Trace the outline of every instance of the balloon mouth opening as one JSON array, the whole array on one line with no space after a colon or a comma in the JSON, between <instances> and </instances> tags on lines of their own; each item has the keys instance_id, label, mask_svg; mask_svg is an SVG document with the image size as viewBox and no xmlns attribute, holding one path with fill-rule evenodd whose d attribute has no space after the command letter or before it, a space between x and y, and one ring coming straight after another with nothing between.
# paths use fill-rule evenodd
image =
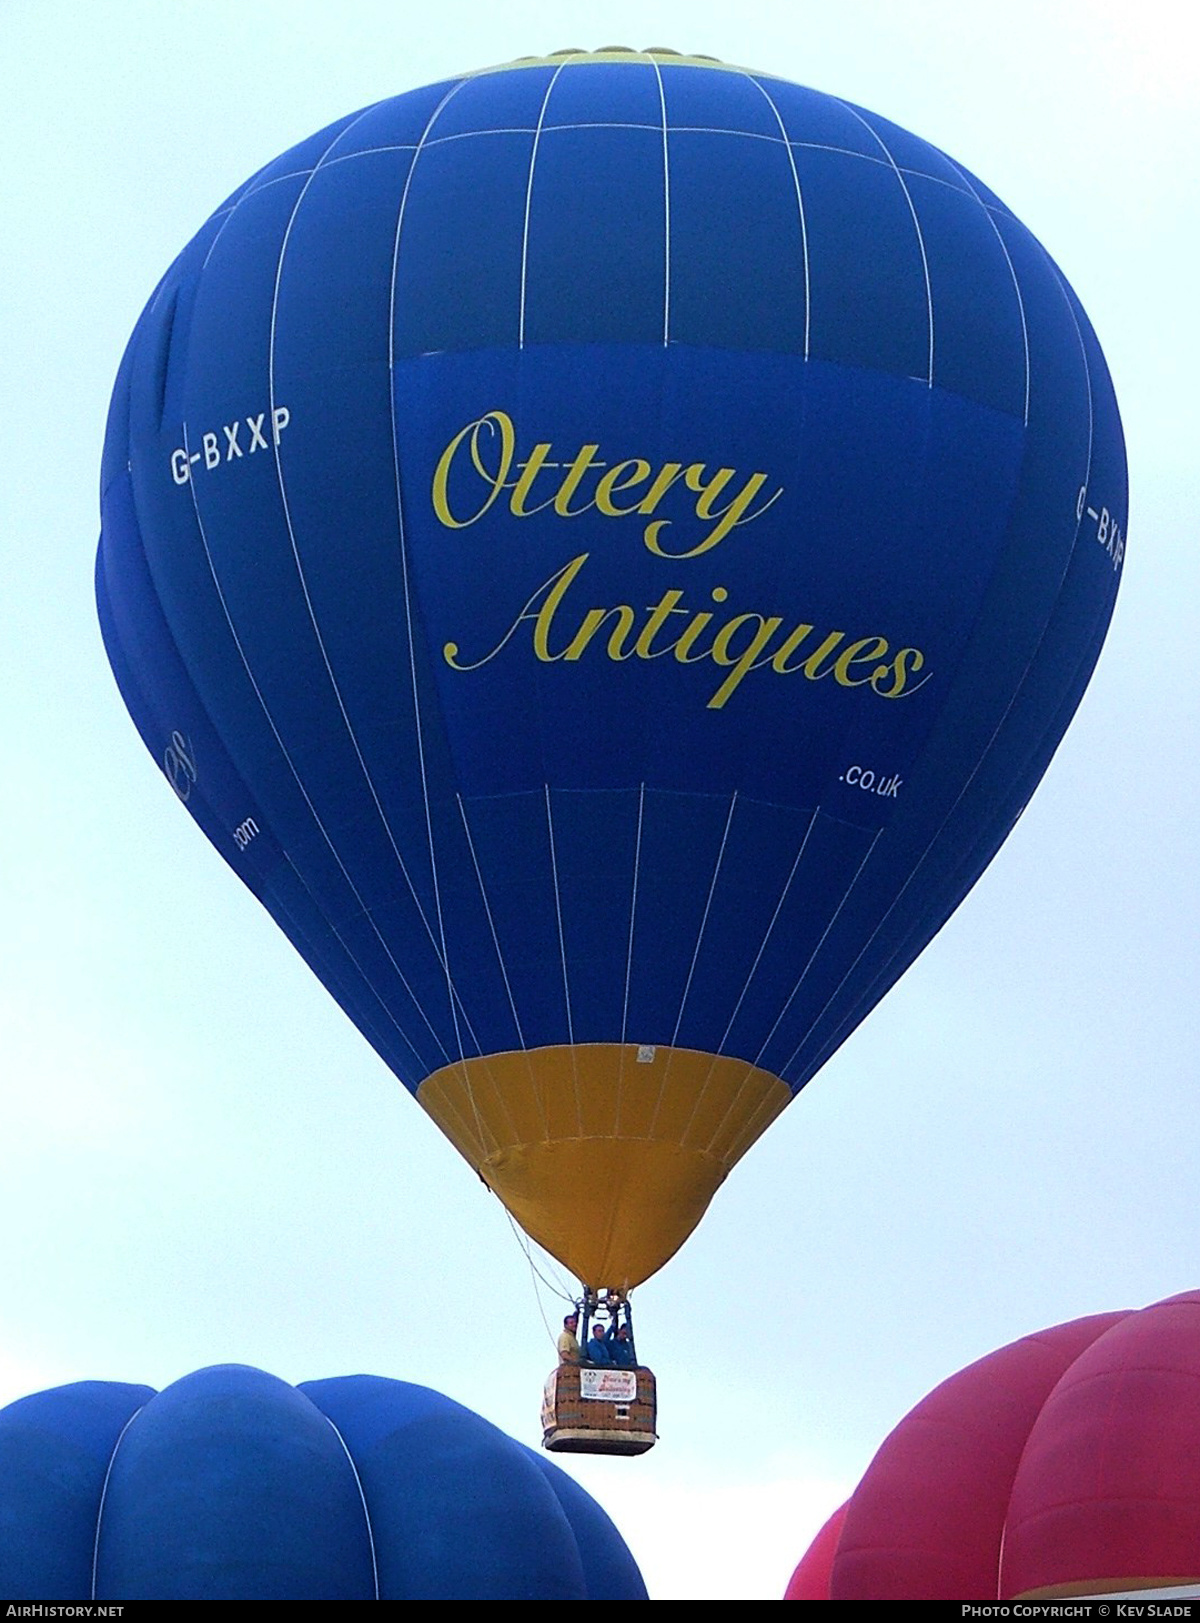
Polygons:
<instances>
[{"instance_id":1,"label":"balloon mouth opening","mask_svg":"<svg viewBox=\"0 0 1200 1623\"><path fill-rule=\"evenodd\" d=\"M527 1233L590 1289L624 1293L658 1271L690 1235L730 1170L792 1098L786 1083L744 1060L660 1045L599 1043L553 1046L463 1060L434 1072L418 1088L418 1100Z\"/></svg>"}]
</instances>

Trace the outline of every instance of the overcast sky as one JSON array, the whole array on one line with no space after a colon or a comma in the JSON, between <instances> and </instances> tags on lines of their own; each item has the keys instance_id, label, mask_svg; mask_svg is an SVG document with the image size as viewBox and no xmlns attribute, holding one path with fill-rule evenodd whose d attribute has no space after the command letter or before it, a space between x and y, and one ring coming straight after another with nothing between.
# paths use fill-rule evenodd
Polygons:
<instances>
[{"instance_id":1,"label":"overcast sky","mask_svg":"<svg viewBox=\"0 0 1200 1623\"><path fill-rule=\"evenodd\" d=\"M1039 1326L1196 1287L1198 949L1196 604L1200 602L1197 295L1200 30L1188 9L1164 3L798 1L438 4L0 0L0 122L4 159L0 409L0 889L0 1400L84 1377L164 1384L203 1364L240 1360L294 1381L362 1370L431 1384L533 1444L558 1299L538 1293L502 1210L391 1076L179 807L128 721L101 649L92 597L99 457L110 389L128 333L164 268L224 197L263 162L344 112L466 69L569 46L667 45L774 72L869 107L943 148L990 185L1041 239L1077 290L1107 354L1127 432L1131 495L1126 576L1098 673L1041 789L992 867L936 941L731 1177L685 1250L637 1295L640 1351L659 1373L661 1445L640 1461L568 1461L623 1529L655 1598L778 1596L814 1531L857 1480L884 1434L929 1388L967 1362Z\"/></svg>"}]
</instances>

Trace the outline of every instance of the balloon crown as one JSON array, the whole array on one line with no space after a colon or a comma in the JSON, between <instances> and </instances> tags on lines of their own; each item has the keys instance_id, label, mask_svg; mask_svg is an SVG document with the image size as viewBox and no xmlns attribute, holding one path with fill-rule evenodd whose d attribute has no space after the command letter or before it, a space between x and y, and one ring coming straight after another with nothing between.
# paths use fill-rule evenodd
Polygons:
<instances>
[{"instance_id":1,"label":"balloon crown","mask_svg":"<svg viewBox=\"0 0 1200 1623\"><path fill-rule=\"evenodd\" d=\"M570 47L556 50L545 56L529 55L514 59L514 65L523 65L577 58L593 61L617 57L639 57L668 58L677 63L694 63L715 66L727 66L719 58L701 53L679 51L671 47L657 46L638 48L620 44L608 44L596 48Z\"/></svg>"}]
</instances>

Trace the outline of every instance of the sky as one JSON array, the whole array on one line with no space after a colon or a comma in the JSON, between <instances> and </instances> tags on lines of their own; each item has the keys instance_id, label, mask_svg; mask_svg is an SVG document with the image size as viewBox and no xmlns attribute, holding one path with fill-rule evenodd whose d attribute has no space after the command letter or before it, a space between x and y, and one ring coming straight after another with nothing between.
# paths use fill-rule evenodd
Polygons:
<instances>
[{"instance_id":1,"label":"sky","mask_svg":"<svg viewBox=\"0 0 1200 1623\"><path fill-rule=\"evenodd\" d=\"M1125 575L1108 641L1083 704L1030 807L976 888L913 967L731 1176L684 1250L637 1294L639 1351L658 1373L661 1443L642 1460L565 1460L622 1529L655 1598L776 1598L817 1528L853 1487L887 1432L930 1388L968 1362L1040 1326L1197 1287L1195 1195L1200 1126L1195 1095L1200 886L1192 836L1200 797L1195 605L1200 599L1200 461L1197 438L1200 103L1196 21L1164 0L944 3L609 0L601 14L577 4L374 4L0 0L0 135L5 156L0 308L0 1234L0 1404L63 1381L106 1378L162 1385L208 1363L249 1362L292 1381L363 1371L433 1385L532 1445L560 1302L534 1276L502 1210L385 1068L176 803L127 718L101 648L92 595L99 459L110 388L129 332L163 270L225 196L268 159L345 112L463 70L571 46L666 45L769 71L871 108L945 150L985 181L1040 238L1076 289L1105 349L1125 423L1131 490Z\"/></svg>"}]
</instances>

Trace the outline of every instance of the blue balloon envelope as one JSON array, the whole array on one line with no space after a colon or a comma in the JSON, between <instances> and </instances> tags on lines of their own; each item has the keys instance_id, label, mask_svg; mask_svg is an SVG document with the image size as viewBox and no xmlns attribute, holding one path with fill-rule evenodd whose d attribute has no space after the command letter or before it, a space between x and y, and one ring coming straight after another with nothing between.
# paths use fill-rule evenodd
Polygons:
<instances>
[{"instance_id":1,"label":"blue balloon envelope","mask_svg":"<svg viewBox=\"0 0 1200 1623\"><path fill-rule=\"evenodd\" d=\"M1111 616L1125 549L1126 479L1121 426L1103 357L1078 301L1045 251L987 188L947 156L871 112L766 75L666 53L605 52L526 60L402 95L350 116L270 163L214 214L164 277L134 332L116 385L104 462L98 597L106 647L128 708L179 798L378 1051L530 1233L594 1287L635 1285L673 1254L732 1165L863 1018L956 907L1018 818L1080 701Z\"/></svg>"},{"instance_id":2,"label":"blue balloon envelope","mask_svg":"<svg viewBox=\"0 0 1200 1623\"><path fill-rule=\"evenodd\" d=\"M426 1388L364 1375L290 1385L245 1366L217 1366L191 1374L162 1391L122 1383L84 1382L35 1394L0 1410L0 1593L11 1599L70 1601L154 1599L646 1599L639 1571L608 1516L571 1478L467 1409Z\"/></svg>"}]
</instances>

